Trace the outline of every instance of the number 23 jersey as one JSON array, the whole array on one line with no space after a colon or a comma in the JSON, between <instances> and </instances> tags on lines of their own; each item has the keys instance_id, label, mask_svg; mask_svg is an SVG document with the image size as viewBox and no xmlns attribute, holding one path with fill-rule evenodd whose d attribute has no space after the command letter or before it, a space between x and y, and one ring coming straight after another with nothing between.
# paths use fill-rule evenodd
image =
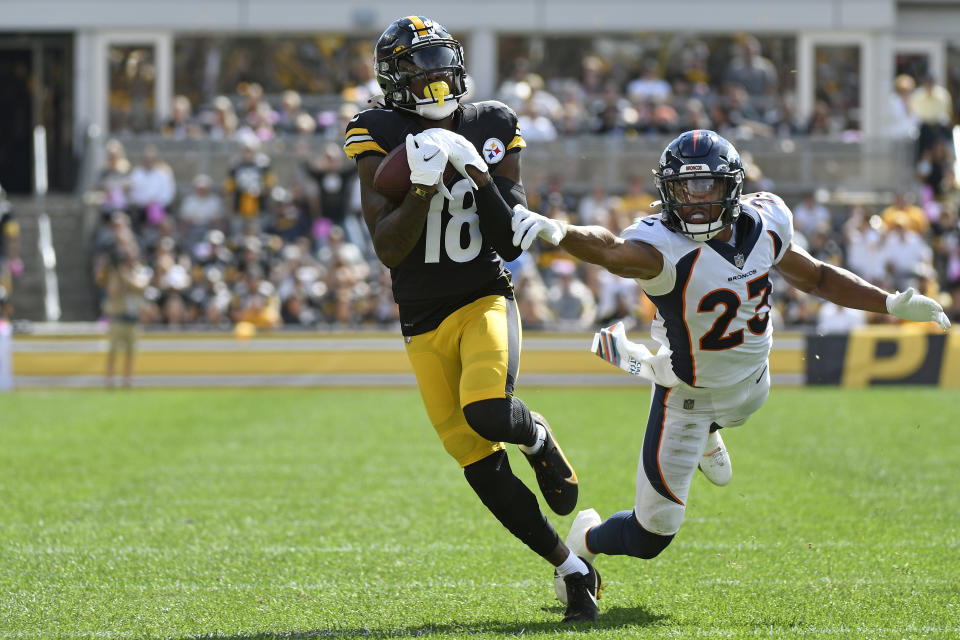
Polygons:
<instances>
[{"instance_id":1,"label":"number 23 jersey","mask_svg":"<svg viewBox=\"0 0 960 640\"><path fill-rule=\"evenodd\" d=\"M624 239L641 241L654 247L663 255L664 268L655 278L638 281L658 310L651 327L652 337L672 351L671 360L675 374L688 385L704 387L725 387L739 382L766 363L772 344L772 329L769 316L771 287L769 272L785 255L793 236L792 214L781 198L771 193L761 192L741 197L741 213L735 225L733 243L713 239L706 242L697 242L666 228L658 215L637 221L621 234Z\"/></svg>"},{"instance_id":2,"label":"number 23 jersey","mask_svg":"<svg viewBox=\"0 0 960 640\"><path fill-rule=\"evenodd\" d=\"M402 334L416 335L436 328L445 317L458 308L486 295L497 294L513 297L509 276L500 257L481 233L479 221L484 212L478 210L474 195L467 180L462 178L450 187L452 199L448 200L438 193L431 200L425 224L417 243L400 264L391 269L393 295L399 306ZM465 104L456 116L453 129L473 143L494 174L496 166L509 154L516 153L526 146L518 127L516 114L505 104L493 101ZM384 156L394 148L405 143L406 135L419 133L423 128L413 117L401 111L383 108L361 111L346 127L344 150L349 158L357 159L370 155Z\"/></svg>"}]
</instances>

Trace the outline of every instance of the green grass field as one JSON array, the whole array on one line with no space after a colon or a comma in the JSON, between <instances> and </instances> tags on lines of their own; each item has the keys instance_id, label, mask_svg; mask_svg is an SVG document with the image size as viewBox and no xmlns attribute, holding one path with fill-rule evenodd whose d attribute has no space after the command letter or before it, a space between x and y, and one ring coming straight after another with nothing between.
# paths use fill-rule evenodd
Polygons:
<instances>
[{"instance_id":1,"label":"green grass field","mask_svg":"<svg viewBox=\"0 0 960 640\"><path fill-rule=\"evenodd\" d=\"M671 546L653 561L601 556L596 563L606 583L599 623L572 631L557 624L563 609L553 598L550 567L508 534L480 504L436 439L414 390L243 390L18 392L0 397L0 638L213 638L494 637L556 634L602 638L960 638L960 414L957 391L899 388L863 390L774 389L768 404L746 426L724 433L734 465L734 481L723 489L696 478L684 526ZM581 480L580 507L594 506L603 516L632 505L636 466L649 396L645 390L524 390L522 398L549 417ZM514 447L509 456L518 475L535 487L529 467ZM550 516L563 537L573 519Z\"/></svg>"}]
</instances>

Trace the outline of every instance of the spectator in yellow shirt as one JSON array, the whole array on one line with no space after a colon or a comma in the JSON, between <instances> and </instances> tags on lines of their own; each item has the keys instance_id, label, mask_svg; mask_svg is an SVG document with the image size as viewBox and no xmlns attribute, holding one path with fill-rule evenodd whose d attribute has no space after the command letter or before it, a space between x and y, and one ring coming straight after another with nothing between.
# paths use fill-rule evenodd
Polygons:
<instances>
[{"instance_id":1,"label":"spectator in yellow shirt","mask_svg":"<svg viewBox=\"0 0 960 640\"><path fill-rule=\"evenodd\" d=\"M919 121L920 127L918 146L918 155L922 155L925 150L931 147L936 140L944 138L948 136L953 117L953 107L952 98L947 89L936 83L932 74L927 74L923 79L921 84L910 96L909 105L912 112Z\"/></svg>"},{"instance_id":2,"label":"spectator in yellow shirt","mask_svg":"<svg viewBox=\"0 0 960 640\"><path fill-rule=\"evenodd\" d=\"M904 192L898 191L895 195L894 202L882 211L881 216L888 229L896 224L902 224L907 228L924 236L929 228L929 222L922 208L908 201Z\"/></svg>"}]
</instances>

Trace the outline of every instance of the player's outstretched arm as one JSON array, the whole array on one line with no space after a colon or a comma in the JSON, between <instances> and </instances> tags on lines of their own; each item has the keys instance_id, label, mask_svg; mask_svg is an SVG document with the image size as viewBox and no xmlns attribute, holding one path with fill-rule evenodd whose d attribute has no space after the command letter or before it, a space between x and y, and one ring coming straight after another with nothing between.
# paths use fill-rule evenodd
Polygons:
<instances>
[{"instance_id":1,"label":"player's outstretched arm","mask_svg":"<svg viewBox=\"0 0 960 640\"><path fill-rule=\"evenodd\" d=\"M466 165L467 176L478 185L475 194L480 220L480 229L483 236L504 260L509 261L515 260L523 252L511 243L512 233L511 226L512 212L510 201L516 202L516 192L525 201L520 174L520 153L514 153L506 156L493 170L496 176L485 171L481 172L471 165Z\"/></svg>"},{"instance_id":2,"label":"player's outstretched arm","mask_svg":"<svg viewBox=\"0 0 960 640\"><path fill-rule=\"evenodd\" d=\"M397 266L415 246L423 230L431 198L437 187L425 187L417 184L417 191L413 187L399 205L384 197L373 188L374 176L382 158L374 156L368 156L357 160L361 192L361 208L378 257L387 267ZM425 196L417 195L422 192Z\"/></svg>"},{"instance_id":3,"label":"player's outstretched arm","mask_svg":"<svg viewBox=\"0 0 960 640\"><path fill-rule=\"evenodd\" d=\"M911 288L904 292L889 293L871 284L848 270L818 260L792 242L777 268L787 282L796 288L842 306L878 313L887 313L906 320L923 322L928 321L936 322L944 331L950 327L950 323L942 309L941 305L934 300L917 292Z\"/></svg>"},{"instance_id":4,"label":"player's outstretched arm","mask_svg":"<svg viewBox=\"0 0 960 640\"><path fill-rule=\"evenodd\" d=\"M572 225L545 217L520 205L515 205L512 226L514 231L513 244L527 250L538 237L551 244L559 246L578 259L603 267L615 275L627 278L650 279L658 275L663 267L663 256L658 250L647 244L618 237L604 227Z\"/></svg>"}]
</instances>

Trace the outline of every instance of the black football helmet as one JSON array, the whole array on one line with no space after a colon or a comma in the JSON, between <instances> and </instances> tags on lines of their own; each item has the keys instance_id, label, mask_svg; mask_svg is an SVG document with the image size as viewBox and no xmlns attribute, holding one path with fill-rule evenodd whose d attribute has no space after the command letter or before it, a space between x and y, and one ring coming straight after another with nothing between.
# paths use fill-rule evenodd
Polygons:
<instances>
[{"instance_id":1,"label":"black football helmet","mask_svg":"<svg viewBox=\"0 0 960 640\"><path fill-rule=\"evenodd\" d=\"M387 106L412 112L431 119L441 119L453 113L467 89L463 50L462 46L443 26L428 18L417 16L407 16L393 22L378 39L375 52L375 72ZM410 84L418 78L423 80L421 95L416 95Z\"/></svg>"},{"instance_id":2,"label":"black football helmet","mask_svg":"<svg viewBox=\"0 0 960 640\"><path fill-rule=\"evenodd\" d=\"M694 240L707 241L735 222L741 211L739 200L743 189L744 171L739 153L728 140L709 130L692 130L682 134L669 143L661 155L655 175L655 182L661 197L662 220L667 227ZM696 212L701 215L704 208L709 212L702 222L690 222L689 218Z\"/></svg>"}]
</instances>

